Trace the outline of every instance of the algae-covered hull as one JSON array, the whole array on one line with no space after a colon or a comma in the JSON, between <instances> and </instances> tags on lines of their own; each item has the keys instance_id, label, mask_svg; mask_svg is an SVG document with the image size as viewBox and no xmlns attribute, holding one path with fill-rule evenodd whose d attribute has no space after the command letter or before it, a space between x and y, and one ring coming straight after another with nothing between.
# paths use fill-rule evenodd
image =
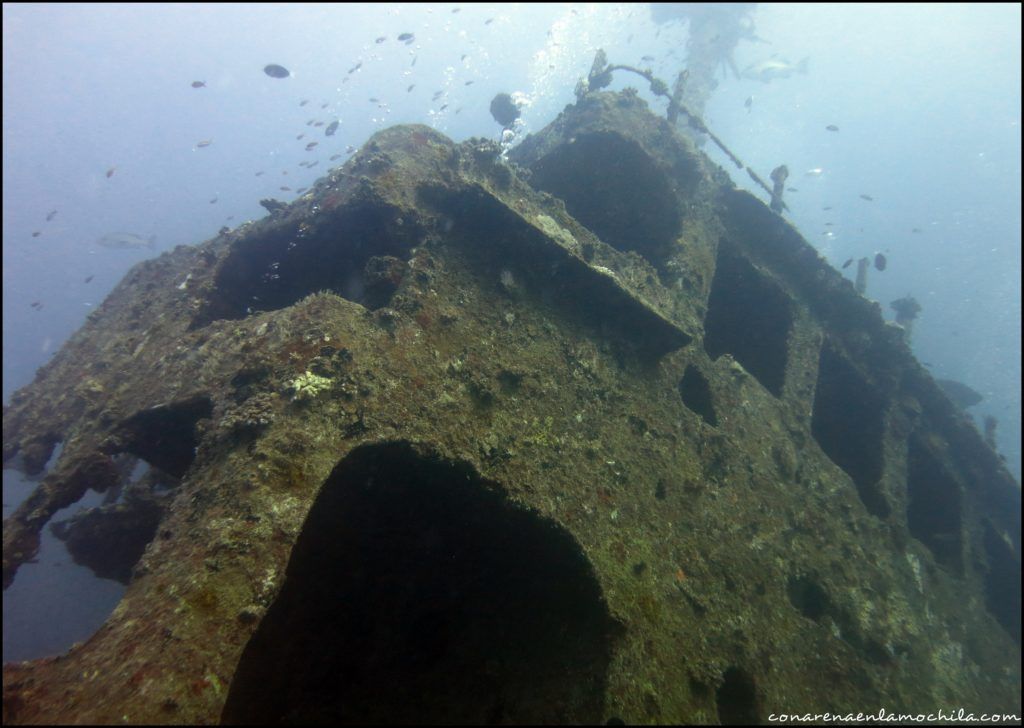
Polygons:
<instances>
[{"instance_id":1,"label":"algae-covered hull","mask_svg":"<svg viewBox=\"0 0 1024 728\"><path fill-rule=\"evenodd\" d=\"M296 202L195 247L183 246L136 267L4 413L4 462L38 474L59 442L62 453L31 497L4 523L4 586L34 553L49 517L91 489L127 488L124 501L61 527L76 560L129 583L125 596L100 631L64 656L4 666L4 721L33 723L194 722L766 722L772 713L925 712L952 705L971 711L1020 710L1020 490L971 424L912 357L903 337L781 218L743 191L630 92L588 95L502 161L494 144L474 139L458 145L422 125L388 128ZM139 459L151 465L147 478L129 483L125 475Z\"/></svg>"}]
</instances>

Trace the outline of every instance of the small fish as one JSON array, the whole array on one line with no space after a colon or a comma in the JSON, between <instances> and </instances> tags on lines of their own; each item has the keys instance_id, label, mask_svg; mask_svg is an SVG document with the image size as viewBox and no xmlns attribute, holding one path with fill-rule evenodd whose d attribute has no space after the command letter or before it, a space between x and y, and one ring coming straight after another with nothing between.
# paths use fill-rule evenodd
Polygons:
<instances>
[{"instance_id":1,"label":"small fish","mask_svg":"<svg viewBox=\"0 0 1024 728\"><path fill-rule=\"evenodd\" d=\"M277 64L269 64L263 69L266 74L267 75L274 78L288 78L291 74L287 69Z\"/></svg>"},{"instance_id":2,"label":"small fish","mask_svg":"<svg viewBox=\"0 0 1024 728\"><path fill-rule=\"evenodd\" d=\"M95 274L91 274L84 279L84 283L87 284L93 280Z\"/></svg>"},{"instance_id":3,"label":"small fish","mask_svg":"<svg viewBox=\"0 0 1024 728\"><path fill-rule=\"evenodd\" d=\"M786 190L790 192L797 192L799 191L798 188L791 187L787 187Z\"/></svg>"},{"instance_id":4,"label":"small fish","mask_svg":"<svg viewBox=\"0 0 1024 728\"><path fill-rule=\"evenodd\" d=\"M648 62L654 61L655 59L653 56L649 55L644 55L646 56L642 56L641 61Z\"/></svg>"},{"instance_id":5,"label":"small fish","mask_svg":"<svg viewBox=\"0 0 1024 728\"><path fill-rule=\"evenodd\" d=\"M155 235L145 238L136 234L121 232L116 232L105 235L96 241L98 245L111 249L142 249L144 248L153 249L156 237Z\"/></svg>"},{"instance_id":6,"label":"small fish","mask_svg":"<svg viewBox=\"0 0 1024 728\"><path fill-rule=\"evenodd\" d=\"M874 258L874 264L875 268L879 271L885 271L887 264L887 260L885 256L881 253L877 253Z\"/></svg>"},{"instance_id":7,"label":"small fish","mask_svg":"<svg viewBox=\"0 0 1024 728\"><path fill-rule=\"evenodd\" d=\"M950 398L955 403L963 408L967 408L975 405L983 400L983 396L964 383L953 380L945 379L936 379L935 382Z\"/></svg>"},{"instance_id":8,"label":"small fish","mask_svg":"<svg viewBox=\"0 0 1024 728\"><path fill-rule=\"evenodd\" d=\"M911 232L914 233L918 234L922 233L922 230L919 228L914 227L916 228L912 228Z\"/></svg>"},{"instance_id":9,"label":"small fish","mask_svg":"<svg viewBox=\"0 0 1024 728\"><path fill-rule=\"evenodd\" d=\"M371 103L380 103L379 99L375 97L371 97L367 100Z\"/></svg>"},{"instance_id":10,"label":"small fish","mask_svg":"<svg viewBox=\"0 0 1024 728\"><path fill-rule=\"evenodd\" d=\"M304 133L297 135L296 140L300 140L305 137L305 133Z\"/></svg>"},{"instance_id":11,"label":"small fish","mask_svg":"<svg viewBox=\"0 0 1024 728\"><path fill-rule=\"evenodd\" d=\"M332 155L329 159L329 161L335 161L341 157L343 155L339 154L334 154L336 155Z\"/></svg>"},{"instance_id":12,"label":"small fish","mask_svg":"<svg viewBox=\"0 0 1024 728\"><path fill-rule=\"evenodd\" d=\"M827 131L838 132L839 128L835 125L829 125L825 127Z\"/></svg>"},{"instance_id":13,"label":"small fish","mask_svg":"<svg viewBox=\"0 0 1024 728\"><path fill-rule=\"evenodd\" d=\"M318 142L314 141L309 143L306 146L306 151L310 151L315 148L318 144Z\"/></svg>"},{"instance_id":14,"label":"small fish","mask_svg":"<svg viewBox=\"0 0 1024 728\"><path fill-rule=\"evenodd\" d=\"M259 171L255 173L256 178L257 177L262 176L264 173L264 171Z\"/></svg>"},{"instance_id":15,"label":"small fish","mask_svg":"<svg viewBox=\"0 0 1024 728\"><path fill-rule=\"evenodd\" d=\"M494 18L489 18L491 19L487 19L484 23L484 25L490 25L494 20Z\"/></svg>"},{"instance_id":16,"label":"small fish","mask_svg":"<svg viewBox=\"0 0 1024 728\"><path fill-rule=\"evenodd\" d=\"M313 125L315 121L314 119L311 119L306 122L307 127L308 126L313 126Z\"/></svg>"},{"instance_id":17,"label":"small fish","mask_svg":"<svg viewBox=\"0 0 1024 728\"><path fill-rule=\"evenodd\" d=\"M830 227L833 226L833 223L829 222L826 222L825 225L826 226Z\"/></svg>"},{"instance_id":18,"label":"small fish","mask_svg":"<svg viewBox=\"0 0 1024 728\"><path fill-rule=\"evenodd\" d=\"M416 64L418 56L413 56L413 58L411 62L410 67L414 67Z\"/></svg>"},{"instance_id":19,"label":"small fish","mask_svg":"<svg viewBox=\"0 0 1024 728\"><path fill-rule=\"evenodd\" d=\"M309 188L307 187L300 187L302 188L298 188L296 191L297 194L301 194L307 190Z\"/></svg>"},{"instance_id":20,"label":"small fish","mask_svg":"<svg viewBox=\"0 0 1024 728\"><path fill-rule=\"evenodd\" d=\"M319 164L319 160L308 163L307 168L311 169Z\"/></svg>"},{"instance_id":21,"label":"small fish","mask_svg":"<svg viewBox=\"0 0 1024 728\"><path fill-rule=\"evenodd\" d=\"M324 126L324 122L320 121L316 121L315 123L314 121L313 127L319 127Z\"/></svg>"},{"instance_id":22,"label":"small fish","mask_svg":"<svg viewBox=\"0 0 1024 728\"><path fill-rule=\"evenodd\" d=\"M375 42L376 44L380 44L384 42L386 40L386 36L381 36L377 38L376 37Z\"/></svg>"},{"instance_id":23,"label":"small fish","mask_svg":"<svg viewBox=\"0 0 1024 728\"><path fill-rule=\"evenodd\" d=\"M867 201L874 201L872 197L866 194L862 194L858 197Z\"/></svg>"},{"instance_id":24,"label":"small fish","mask_svg":"<svg viewBox=\"0 0 1024 728\"><path fill-rule=\"evenodd\" d=\"M218 199L216 196L209 201L209 204L213 204L217 203Z\"/></svg>"},{"instance_id":25,"label":"small fish","mask_svg":"<svg viewBox=\"0 0 1024 728\"><path fill-rule=\"evenodd\" d=\"M404 42L408 44L414 41L414 33L405 32L397 36L397 40Z\"/></svg>"},{"instance_id":26,"label":"small fish","mask_svg":"<svg viewBox=\"0 0 1024 728\"><path fill-rule=\"evenodd\" d=\"M468 54L462 54L460 58L460 62L465 60L468 56Z\"/></svg>"},{"instance_id":27,"label":"small fish","mask_svg":"<svg viewBox=\"0 0 1024 728\"><path fill-rule=\"evenodd\" d=\"M325 130L325 136L330 136L334 135L337 130L339 126L339 121L335 120L328 125Z\"/></svg>"},{"instance_id":28,"label":"small fish","mask_svg":"<svg viewBox=\"0 0 1024 728\"><path fill-rule=\"evenodd\" d=\"M854 259L850 258L843 263L842 268L843 269L845 269L849 267L852 263Z\"/></svg>"},{"instance_id":29,"label":"small fish","mask_svg":"<svg viewBox=\"0 0 1024 728\"><path fill-rule=\"evenodd\" d=\"M48 213L46 217L46 221L52 221L54 217L58 214L58 210L54 210L49 213Z\"/></svg>"},{"instance_id":30,"label":"small fish","mask_svg":"<svg viewBox=\"0 0 1024 728\"><path fill-rule=\"evenodd\" d=\"M293 189L287 186L281 186L279 189L282 191L290 191Z\"/></svg>"},{"instance_id":31,"label":"small fish","mask_svg":"<svg viewBox=\"0 0 1024 728\"><path fill-rule=\"evenodd\" d=\"M206 87L206 83L202 81L194 81L191 83L191 87L196 89Z\"/></svg>"},{"instance_id":32,"label":"small fish","mask_svg":"<svg viewBox=\"0 0 1024 728\"><path fill-rule=\"evenodd\" d=\"M322 110L327 108L329 106L329 102L326 102L322 104L321 107Z\"/></svg>"},{"instance_id":33,"label":"small fish","mask_svg":"<svg viewBox=\"0 0 1024 728\"><path fill-rule=\"evenodd\" d=\"M744 103L745 108L747 109L749 114L751 109L753 101L753 97L752 96L748 96Z\"/></svg>"},{"instance_id":34,"label":"small fish","mask_svg":"<svg viewBox=\"0 0 1024 728\"><path fill-rule=\"evenodd\" d=\"M822 208L825 212L826 211L832 210L832 207L830 206L826 206Z\"/></svg>"},{"instance_id":35,"label":"small fish","mask_svg":"<svg viewBox=\"0 0 1024 728\"><path fill-rule=\"evenodd\" d=\"M435 102L438 98L444 94L444 90L437 90L433 95L431 100Z\"/></svg>"},{"instance_id":36,"label":"small fish","mask_svg":"<svg viewBox=\"0 0 1024 728\"><path fill-rule=\"evenodd\" d=\"M30 307L34 308L36 311L41 310L43 306L42 302L38 301L37 301L30 303Z\"/></svg>"},{"instance_id":37,"label":"small fish","mask_svg":"<svg viewBox=\"0 0 1024 728\"><path fill-rule=\"evenodd\" d=\"M451 12L453 14L455 14L461 11L461 8L455 7L457 8L453 8Z\"/></svg>"},{"instance_id":38,"label":"small fish","mask_svg":"<svg viewBox=\"0 0 1024 728\"><path fill-rule=\"evenodd\" d=\"M41 235L41 231L36 231L32 233L32 237L35 238L39 237Z\"/></svg>"},{"instance_id":39,"label":"small fish","mask_svg":"<svg viewBox=\"0 0 1024 728\"><path fill-rule=\"evenodd\" d=\"M300 102L299 106L302 107L308 104L309 103L309 99L305 99L301 101Z\"/></svg>"},{"instance_id":40,"label":"small fish","mask_svg":"<svg viewBox=\"0 0 1024 728\"><path fill-rule=\"evenodd\" d=\"M117 168L116 166L107 170L106 175L107 178L111 178Z\"/></svg>"},{"instance_id":41,"label":"small fish","mask_svg":"<svg viewBox=\"0 0 1024 728\"><path fill-rule=\"evenodd\" d=\"M467 80L464 85L467 86L469 86L473 84L475 82L472 80Z\"/></svg>"},{"instance_id":42,"label":"small fish","mask_svg":"<svg viewBox=\"0 0 1024 728\"><path fill-rule=\"evenodd\" d=\"M363 65L361 61L347 71L348 76L349 75L359 70L362 66Z\"/></svg>"},{"instance_id":43,"label":"small fish","mask_svg":"<svg viewBox=\"0 0 1024 728\"><path fill-rule=\"evenodd\" d=\"M203 140L198 142L197 141L196 148L202 148L210 146L212 144L212 140Z\"/></svg>"},{"instance_id":44,"label":"small fish","mask_svg":"<svg viewBox=\"0 0 1024 728\"><path fill-rule=\"evenodd\" d=\"M415 84L413 84L407 87L407 93L412 91L415 87Z\"/></svg>"}]
</instances>

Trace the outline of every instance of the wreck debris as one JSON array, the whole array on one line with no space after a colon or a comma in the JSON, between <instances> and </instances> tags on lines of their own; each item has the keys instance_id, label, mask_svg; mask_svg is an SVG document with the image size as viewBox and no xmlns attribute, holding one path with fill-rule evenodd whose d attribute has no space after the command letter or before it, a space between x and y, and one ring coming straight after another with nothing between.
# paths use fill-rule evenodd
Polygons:
<instances>
[{"instance_id":1,"label":"wreck debris","mask_svg":"<svg viewBox=\"0 0 1024 728\"><path fill-rule=\"evenodd\" d=\"M707 135L715 144L738 168L746 170L751 179L772 196L773 204L781 205L779 212L788 209L754 170L744 164L706 125L701 118L682 105L688 73L685 69L678 74L670 96L666 82L653 76L649 69L640 69L625 65L607 65L607 54L600 48L596 53L588 78L579 80L574 93L579 101L588 94L610 85L612 72L616 70L624 70L640 75L649 81L651 93L667 98L669 102L667 118L672 125L676 125L679 114L686 115L689 126L699 133Z\"/></svg>"},{"instance_id":2,"label":"wreck debris","mask_svg":"<svg viewBox=\"0 0 1024 728\"><path fill-rule=\"evenodd\" d=\"M986 443L994 452L997 448L997 440L996 433L998 425L998 421L996 417L992 415L986 415L983 420L983 435Z\"/></svg>"},{"instance_id":3,"label":"wreck debris","mask_svg":"<svg viewBox=\"0 0 1024 728\"><path fill-rule=\"evenodd\" d=\"M870 258L863 257L857 260L857 270L855 282L855 289L861 296L866 295L867 281L868 272L870 265Z\"/></svg>"},{"instance_id":4,"label":"wreck debris","mask_svg":"<svg viewBox=\"0 0 1024 728\"><path fill-rule=\"evenodd\" d=\"M781 213L784 208L782 198L785 186L785 182L789 175L788 167L785 165L781 165L772 170L770 177L773 182L772 196L770 208L777 213Z\"/></svg>"},{"instance_id":5,"label":"wreck debris","mask_svg":"<svg viewBox=\"0 0 1024 728\"><path fill-rule=\"evenodd\" d=\"M267 210L272 216L277 215L286 210L288 206L288 204L272 198L264 198L259 201L259 204Z\"/></svg>"},{"instance_id":6,"label":"wreck debris","mask_svg":"<svg viewBox=\"0 0 1024 728\"><path fill-rule=\"evenodd\" d=\"M902 298L894 300L890 303L890 307L896 312L895 319L896 323L904 328L907 341L911 340L913 324L922 308L915 298L908 295Z\"/></svg>"}]
</instances>

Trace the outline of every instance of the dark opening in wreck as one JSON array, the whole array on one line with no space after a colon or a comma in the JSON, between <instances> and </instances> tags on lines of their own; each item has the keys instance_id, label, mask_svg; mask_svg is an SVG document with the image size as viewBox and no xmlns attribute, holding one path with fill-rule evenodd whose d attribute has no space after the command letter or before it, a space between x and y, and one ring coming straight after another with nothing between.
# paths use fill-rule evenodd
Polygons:
<instances>
[{"instance_id":1,"label":"dark opening in wreck","mask_svg":"<svg viewBox=\"0 0 1024 728\"><path fill-rule=\"evenodd\" d=\"M292 552L282 589L242 654L221 719L226 724L592 723L603 722L603 695L613 644L622 627L610 616L590 566L571 536L551 521L508 502L499 485L482 479L469 465L422 454L405 442L360 446L342 460L321 489Z\"/></svg>"}]
</instances>

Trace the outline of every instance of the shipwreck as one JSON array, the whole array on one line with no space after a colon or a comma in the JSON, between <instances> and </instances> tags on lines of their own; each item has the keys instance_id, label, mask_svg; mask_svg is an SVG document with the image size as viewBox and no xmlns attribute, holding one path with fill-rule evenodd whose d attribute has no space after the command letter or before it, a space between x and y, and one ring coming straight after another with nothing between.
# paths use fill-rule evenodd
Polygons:
<instances>
[{"instance_id":1,"label":"shipwreck","mask_svg":"<svg viewBox=\"0 0 1024 728\"><path fill-rule=\"evenodd\" d=\"M119 605L92 638L59 656L3 665L4 723L759 723L777 714L1020 710L1021 490L971 422L912 356L904 334L764 202L738 188L686 137L629 89L621 93L585 92L551 124L503 157L496 143L474 139L458 144L424 125L387 128L292 204L267 204L269 214L195 246L181 246L136 266L3 413L4 465L45 477L4 525L3 585L34 555L51 515L91 490L122 489L121 497L59 526L76 560L129 585ZM150 466L142 478L129 477L138 461Z\"/></svg>"}]
</instances>

